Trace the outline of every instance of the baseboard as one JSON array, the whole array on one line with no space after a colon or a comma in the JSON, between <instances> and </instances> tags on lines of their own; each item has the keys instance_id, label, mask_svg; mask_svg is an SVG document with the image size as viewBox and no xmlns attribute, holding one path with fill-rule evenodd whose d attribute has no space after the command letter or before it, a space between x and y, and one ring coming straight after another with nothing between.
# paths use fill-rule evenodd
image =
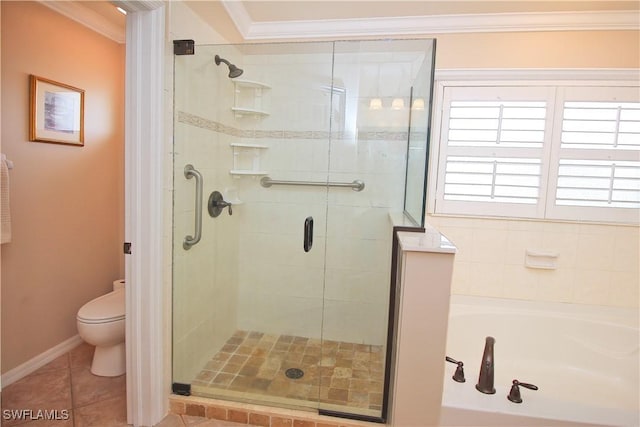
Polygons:
<instances>
[{"instance_id":1,"label":"baseboard","mask_svg":"<svg viewBox=\"0 0 640 427\"><path fill-rule=\"evenodd\" d=\"M1 376L1 384L3 388L23 378L59 357L63 355L83 342L82 338L77 334L36 356L24 363L8 371Z\"/></svg>"}]
</instances>

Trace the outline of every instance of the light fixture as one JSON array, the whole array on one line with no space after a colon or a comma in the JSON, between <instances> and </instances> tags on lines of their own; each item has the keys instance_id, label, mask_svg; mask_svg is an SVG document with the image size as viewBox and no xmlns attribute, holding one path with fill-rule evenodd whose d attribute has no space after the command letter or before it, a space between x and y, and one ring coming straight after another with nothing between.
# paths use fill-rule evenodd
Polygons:
<instances>
[{"instance_id":1,"label":"light fixture","mask_svg":"<svg viewBox=\"0 0 640 427\"><path fill-rule=\"evenodd\" d=\"M375 83L375 93L374 97L370 99L369 108L371 110L381 110L383 107L382 100L379 95L380 83L380 66L378 63L377 68L376 78Z\"/></svg>"},{"instance_id":2,"label":"light fixture","mask_svg":"<svg viewBox=\"0 0 640 427\"><path fill-rule=\"evenodd\" d=\"M391 107L394 110L399 110L404 109L405 105L404 104L404 99L400 98L397 98L393 99Z\"/></svg>"},{"instance_id":3,"label":"light fixture","mask_svg":"<svg viewBox=\"0 0 640 427\"><path fill-rule=\"evenodd\" d=\"M127 15L127 11L120 7L116 6L116 9L121 13L125 15Z\"/></svg>"},{"instance_id":4,"label":"light fixture","mask_svg":"<svg viewBox=\"0 0 640 427\"><path fill-rule=\"evenodd\" d=\"M425 100L421 98L417 98L413 100L412 109L415 110L424 110L425 106L424 101Z\"/></svg>"},{"instance_id":5,"label":"light fixture","mask_svg":"<svg viewBox=\"0 0 640 427\"><path fill-rule=\"evenodd\" d=\"M369 109L372 110L378 110L382 109L382 99L380 98L373 98L370 100Z\"/></svg>"}]
</instances>

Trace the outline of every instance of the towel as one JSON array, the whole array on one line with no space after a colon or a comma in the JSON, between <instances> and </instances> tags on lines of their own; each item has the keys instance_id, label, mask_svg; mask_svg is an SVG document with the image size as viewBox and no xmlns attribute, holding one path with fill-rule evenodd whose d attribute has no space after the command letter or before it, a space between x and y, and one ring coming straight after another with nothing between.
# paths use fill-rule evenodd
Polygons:
<instances>
[{"instance_id":1,"label":"towel","mask_svg":"<svg viewBox=\"0 0 640 427\"><path fill-rule=\"evenodd\" d=\"M6 155L2 154L0 164L0 217L1 223L0 243L3 244L11 241L11 222L9 200L9 164Z\"/></svg>"}]
</instances>

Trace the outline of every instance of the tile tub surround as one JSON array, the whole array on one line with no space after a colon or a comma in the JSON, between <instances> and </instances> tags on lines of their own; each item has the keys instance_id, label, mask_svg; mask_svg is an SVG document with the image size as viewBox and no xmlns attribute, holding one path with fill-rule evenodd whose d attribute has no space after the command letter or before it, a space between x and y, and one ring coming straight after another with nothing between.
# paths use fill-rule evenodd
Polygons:
<instances>
[{"instance_id":1,"label":"tile tub surround","mask_svg":"<svg viewBox=\"0 0 640 427\"><path fill-rule=\"evenodd\" d=\"M591 223L542 221L515 219L430 216L427 221L435 226L455 242L459 250L456 256L452 288L452 294L512 299L637 308L640 300L640 227L636 226ZM527 268L525 264L525 254L527 250L558 253L557 269L547 270Z\"/></svg>"},{"instance_id":2,"label":"tile tub surround","mask_svg":"<svg viewBox=\"0 0 640 427\"><path fill-rule=\"evenodd\" d=\"M267 427L380 427L382 424L319 415L311 412L240 403L200 397L171 395L170 400L170 414L156 427L182 427L182 425L189 425L193 422L197 425L202 422L203 427L231 427L237 425L249 425ZM217 424L221 421L225 421L230 424ZM179 424L180 420L179 415L185 424Z\"/></svg>"},{"instance_id":3,"label":"tile tub surround","mask_svg":"<svg viewBox=\"0 0 640 427\"><path fill-rule=\"evenodd\" d=\"M383 347L370 345L314 339L287 335L270 335L259 332L237 331L206 365L192 383L192 393L205 396L237 398L246 401L281 403L286 406L305 406L299 400L313 401L312 406L320 399L322 409L373 416L380 416L383 395L384 357ZM285 371L290 368L301 368L305 374L299 379L286 378Z\"/></svg>"},{"instance_id":4,"label":"tile tub surround","mask_svg":"<svg viewBox=\"0 0 640 427\"><path fill-rule=\"evenodd\" d=\"M3 388L1 404L2 414L6 410L33 410L34 414L39 410L58 410L60 415L65 411L69 414L69 419L53 421L49 424L43 421L19 420L2 420L2 426L22 426L26 427L52 425L63 427L108 426L112 427L126 426L126 376L112 377L98 377L90 373L94 347L84 343L27 376Z\"/></svg>"}]
</instances>

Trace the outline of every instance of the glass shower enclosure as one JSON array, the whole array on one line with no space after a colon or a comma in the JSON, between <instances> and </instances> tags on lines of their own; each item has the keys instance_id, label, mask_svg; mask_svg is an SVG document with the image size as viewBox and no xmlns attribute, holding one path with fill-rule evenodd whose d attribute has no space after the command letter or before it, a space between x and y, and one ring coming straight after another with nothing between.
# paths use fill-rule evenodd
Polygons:
<instances>
[{"instance_id":1,"label":"glass shower enclosure","mask_svg":"<svg viewBox=\"0 0 640 427\"><path fill-rule=\"evenodd\" d=\"M410 218L420 217L424 193L428 126L435 44L434 40L353 41L224 45L196 45L194 55L174 55L173 370L174 391L200 396L308 410L369 420L384 421L389 383L391 266L393 215L411 209Z\"/></svg>"}]
</instances>

